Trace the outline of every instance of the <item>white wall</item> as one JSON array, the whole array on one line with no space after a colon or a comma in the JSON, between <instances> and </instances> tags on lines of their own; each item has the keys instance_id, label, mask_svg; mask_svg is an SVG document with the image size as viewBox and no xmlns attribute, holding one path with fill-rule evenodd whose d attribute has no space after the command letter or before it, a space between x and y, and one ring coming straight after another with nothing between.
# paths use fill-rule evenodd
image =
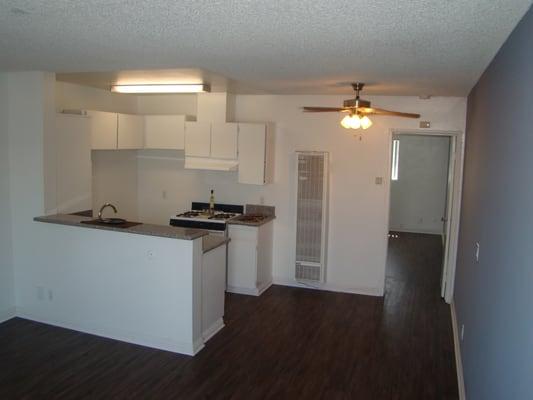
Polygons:
<instances>
[{"instance_id":1,"label":"white wall","mask_svg":"<svg viewBox=\"0 0 533 400\"><path fill-rule=\"evenodd\" d=\"M92 185L93 195L93 213L96 216L101 206L106 203L111 203L117 207L118 211L117 217L119 217L134 221L138 219L137 192L137 162L136 151L132 150L106 151L92 151L93 175L93 181ZM107 210L106 213L111 213L110 216L114 213L110 210Z\"/></svg>"},{"instance_id":2,"label":"white wall","mask_svg":"<svg viewBox=\"0 0 533 400\"><path fill-rule=\"evenodd\" d=\"M9 148L8 125L8 92L7 85L8 75L0 72L0 322L13 316L15 311L14 282L14 276L12 254L10 192L10 178L9 157L8 146Z\"/></svg>"},{"instance_id":3,"label":"white wall","mask_svg":"<svg viewBox=\"0 0 533 400\"><path fill-rule=\"evenodd\" d=\"M56 82L56 108L59 112L65 109L80 109L104 111L136 114L137 109L137 97L134 95L127 95L115 93L105 90L63 82Z\"/></svg>"},{"instance_id":4,"label":"white wall","mask_svg":"<svg viewBox=\"0 0 533 400\"><path fill-rule=\"evenodd\" d=\"M197 94L188 94L174 95L164 94L162 95L151 95L137 96L137 108L140 114L173 114L193 116L197 115Z\"/></svg>"},{"instance_id":5,"label":"white wall","mask_svg":"<svg viewBox=\"0 0 533 400\"><path fill-rule=\"evenodd\" d=\"M450 138L439 136L405 135L403 134L393 137L400 141L399 154L399 173L398 180L391 182L391 192L389 226L391 230L422 233L443 234L443 223L441 219L445 214L446 196L448 176L448 165L450 146Z\"/></svg>"},{"instance_id":6,"label":"white wall","mask_svg":"<svg viewBox=\"0 0 533 400\"><path fill-rule=\"evenodd\" d=\"M93 201L94 211L98 212L99 208L107 201L117 206L120 216L132 220L138 219L137 204L137 164L136 151L96 151L92 151L93 175ZM138 97L134 95L117 94L110 91L62 82L55 82L56 93L55 106L58 111L65 109L75 109L94 110L136 114L138 106ZM162 104L169 104L164 99L160 99Z\"/></svg>"},{"instance_id":7,"label":"white wall","mask_svg":"<svg viewBox=\"0 0 533 400\"><path fill-rule=\"evenodd\" d=\"M238 184L236 172L217 172L183 171L178 160L157 161L147 159L139 160L138 190L140 195L139 214L146 222L166 223L170 214L182 207L186 209L192 200L208 200L209 189L214 188L217 202L236 203L258 203L263 197L266 204L276 206L277 217L274 228L274 277L277 282L294 284L294 214L295 206L293 197L294 175L293 157L296 150L318 150L329 151L331 155L331 167L330 216L327 288L373 294L381 294L383 290L388 227L387 222L388 214L386 185L375 185L375 177L389 178L388 168L390 128L416 129L419 121L392 117L373 117L374 126L363 133L362 141L339 126L340 116L332 113L310 114L300 111L303 105L338 106L346 96L293 96L237 95L235 121L248 122L274 122L276 131L276 169L275 185L259 186ZM435 130L464 130L466 103L465 98L433 98L425 101L412 97L381 97L369 98L381 107L421 113L424 120L430 120ZM139 103L139 113L144 113L143 105ZM150 107L154 111L158 107L152 103ZM167 198L163 199L162 192L167 191Z\"/></svg>"},{"instance_id":8,"label":"white wall","mask_svg":"<svg viewBox=\"0 0 533 400\"><path fill-rule=\"evenodd\" d=\"M186 354L193 354L202 347L201 332L201 253L202 239L182 240L82 228L35 222L29 242L32 246L27 252L34 262L24 268L27 272L18 285L17 315L34 320L94 334ZM147 258L147 252L152 252L153 258ZM40 289L44 295L39 297Z\"/></svg>"},{"instance_id":9,"label":"white wall","mask_svg":"<svg viewBox=\"0 0 533 400\"><path fill-rule=\"evenodd\" d=\"M55 78L53 74L38 72L7 73L7 91L9 102L8 106L9 164L10 185L9 189L12 229L12 254L14 267L16 303L18 306L21 295L34 290L35 280L34 273L39 267L39 255L29 250L39 245L35 235L33 217L44 214L46 200L50 197L45 192L45 179L47 174L51 173L51 166L44 163L50 161L49 146L45 146L46 139L53 131L54 105L54 90Z\"/></svg>"}]
</instances>

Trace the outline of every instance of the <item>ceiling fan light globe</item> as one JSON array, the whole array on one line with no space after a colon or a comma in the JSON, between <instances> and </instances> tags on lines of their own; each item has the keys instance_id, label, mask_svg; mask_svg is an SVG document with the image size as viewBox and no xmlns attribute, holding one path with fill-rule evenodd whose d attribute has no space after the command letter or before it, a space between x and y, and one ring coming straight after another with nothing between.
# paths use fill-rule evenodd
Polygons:
<instances>
[{"instance_id":1,"label":"ceiling fan light globe","mask_svg":"<svg viewBox=\"0 0 533 400\"><path fill-rule=\"evenodd\" d=\"M366 129L370 128L373 124L369 117L367 116L363 116L360 120L360 124L361 128L365 130Z\"/></svg>"},{"instance_id":2,"label":"ceiling fan light globe","mask_svg":"<svg viewBox=\"0 0 533 400\"><path fill-rule=\"evenodd\" d=\"M351 119L350 115L346 115L341 121L340 123L342 127L346 129L350 129L351 127L350 121Z\"/></svg>"},{"instance_id":3,"label":"ceiling fan light globe","mask_svg":"<svg viewBox=\"0 0 533 400\"><path fill-rule=\"evenodd\" d=\"M350 118L350 128L353 129L359 129L361 126L361 122L359 117L360 116L354 115Z\"/></svg>"}]
</instances>

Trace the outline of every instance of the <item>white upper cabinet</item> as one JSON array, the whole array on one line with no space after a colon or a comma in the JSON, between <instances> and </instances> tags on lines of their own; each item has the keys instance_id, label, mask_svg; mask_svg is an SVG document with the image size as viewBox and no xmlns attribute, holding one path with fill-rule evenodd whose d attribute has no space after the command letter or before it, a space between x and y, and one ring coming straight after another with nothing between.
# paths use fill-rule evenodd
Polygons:
<instances>
[{"instance_id":1,"label":"white upper cabinet","mask_svg":"<svg viewBox=\"0 0 533 400\"><path fill-rule=\"evenodd\" d=\"M92 150L108 150L117 149L117 114L108 112L96 111L88 111L87 114L90 118L91 146Z\"/></svg>"},{"instance_id":2,"label":"white upper cabinet","mask_svg":"<svg viewBox=\"0 0 533 400\"><path fill-rule=\"evenodd\" d=\"M185 122L185 155L193 157L210 157L211 151L211 124L208 122Z\"/></svg>"},{"instance_id":3,"label":"white upper cabinet","mask_svg":"<svg viewBox=\"0 0 533 400\"><path fill-rule=\"evenodd\" d=\"M238 157L239 165L239 174L238 179L239 183L263 185L272 182L273 178L273 137L269 125L265 124L239 123Z\"/></svg>"},{"instance_id":4,"label":"white upper cabinet","mask_svg":"<svg viewBox=\"0 0 533 400\"><path fill-rule=\"evenodd\" d=\"M185 116L181 115L144 115L144 131L145 137L144 148L151 149L169 149L182 150L186 147L184 146L185 130Z\"/></svg>"},{"instance_id":5,"label":"white upper cabinet","mask_svg":"<svg viewBox=\"0 0 533 400\"><path fill-rule=\"evenodd\" d=\"M238 123L216 123L211 125L211 158L234 160L237 159L238 131Z\"/></svg>"},{"instance_id":6,"label":"white upper cabinet","mask_svg":"<svg viewBox=\"0 0 533 400\"><path fill-rule=\"evenodd\" d=\"M118 132L117 149L142 149L144 146L144 117L140 115L122 114L118 114Z\"/></svg>"}]
</instances>

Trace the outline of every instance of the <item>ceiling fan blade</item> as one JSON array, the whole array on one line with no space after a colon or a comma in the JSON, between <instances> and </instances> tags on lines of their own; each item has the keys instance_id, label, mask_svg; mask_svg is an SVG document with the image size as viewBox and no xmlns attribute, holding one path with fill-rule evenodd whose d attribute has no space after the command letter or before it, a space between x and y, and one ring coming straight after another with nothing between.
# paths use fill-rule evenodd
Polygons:
<instances>
[{"instance_id":1,"label":"ceiling fan blade","mask_svg":"<svg viewBox=\"0 0 533 400\"><path fill-rule=\"evenodd\" d=\"M387 110L378 108L370 107L359 107L358 110L359 113L367 114L372 115L372 114L377 115L386 115L403 117L410 118L420 118L420 114L400 112Z\"/></svg>"},{"instance_id":2,"label":"ceiling fan blade","mask_svg":"<svg viewBox=\"0 0 533 400\"><path fill-rule=\"evenodd\" d=\"M343 107L303 107L303 111L306 112L345 112L350 110Z\"/></svg>"}]
</instances>

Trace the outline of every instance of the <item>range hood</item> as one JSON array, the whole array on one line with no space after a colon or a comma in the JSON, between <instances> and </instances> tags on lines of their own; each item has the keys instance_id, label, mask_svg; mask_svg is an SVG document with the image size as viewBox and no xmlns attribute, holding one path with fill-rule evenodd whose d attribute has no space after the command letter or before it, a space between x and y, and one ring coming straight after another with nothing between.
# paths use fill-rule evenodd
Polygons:
<instances>
[{"instance_id":1,"label":"range hood","mask_svg":"<svg viewBox=\"0 0 533 400\"><path fill-rule=\"evenodd\" d=\"M236 171L238 168L238 160L228 160L211 158L195 157L187 156L185 159L185 169L215 170L218 171Z\"/></svg>"}]
</instances>

